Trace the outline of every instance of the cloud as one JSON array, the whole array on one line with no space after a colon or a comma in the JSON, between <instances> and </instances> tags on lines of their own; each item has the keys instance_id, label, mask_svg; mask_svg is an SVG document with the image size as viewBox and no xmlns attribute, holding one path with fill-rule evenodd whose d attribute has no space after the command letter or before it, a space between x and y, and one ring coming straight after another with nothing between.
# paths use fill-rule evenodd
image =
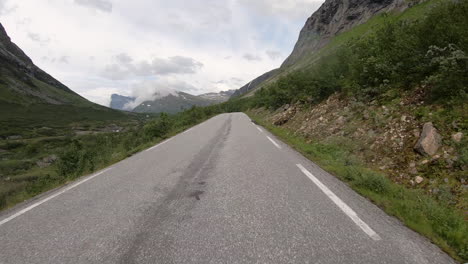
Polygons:
<instances>
[{"instance_id":1,"label":"cloud","mask_svg":"<svg viewBox=\"0 0 468 264\"><path fill-rule=\"evenodd\" d=\"M178 90L194 88L180 83L188 84L200 88L192 94L214 92L237 88L265 72L280 66L281 58L290 53L307 17L314 12L314 1L298 0L141 0L134 1L122 0L49 0L45 1L29 0L0 0L0 10L17 6L14 13L0 17L2 23L16 44L22 49L47 72L78 93L95 102L107 102L111 92L130 96L134 86L146 80L160 80L157 84L163 85L162 80L170 79L170 86ZM37 41L48 37L51 41L45 45L39 45ZM279 51L283 56L273 60L277 55L268 51ZM302 10L297 11L293 8L299 6ZM234 77L244 80L235 82ZM28 36L29 31L36 35ZM68 57L61 60L62 54Z\"/></svg>"},{"instance_id":2,"label":"cloud","mask_svg":"<svg viewBox=\"0 0 468 264\"><path fill-rule=\"evenodd\" d=\"M50 42L50 38L44 37L38 34L30 32L27 33L28 38L35 42L37 42L42 46L48 44Z\"/></svg>"},{"instance_id":3,"label":"cloud","mask_svg":"<svg viewBox=\"0 0 468 264\"><path fill-rule=\"evenodd\" d=\"M113 80L120 80L134 76L151 76L158 75L160 76L176 74L194 74L203 67L203 64L190 57L176 56L165 58L156 58L151 61L152 62L142 61L135 62L127 53L122 53L115 56L116 63L106 66L102 74L103 77Z\"/></svg>"},{"instance_id":4,"label":"cloud","mask_svg":"<svg viewBox=\"0 0 468 264\"><path fill-rule=\"evenodd\" d=\"M266 15L280 16L289 19L296 19L301 18L305 15L309 16L324 2L319 0L237 0L242 5L247 6L254 11L261 14Z\"/></svg>"},{"instance_id":5,"label":"cloud","mask_svg":"<svg viewBox=\"0 0 468 264\"><path fill-rule=\"evenodd\" d=\"M280 51L271 50L267 50L266 53L270 59L275 60L281 58L282 54Z\"/></svg>"},{"instance_id":6,"label":"cloud","mask_svg":"<svg viewBox=\"0 0 468 264\"><path fill-rule=\"evenodd\" d=\"M256 55L248 53L247 53L243 55L243 58L249 61L261 61L262 59L262 58Z\"/></svg>"},{"instance_id":7,"label":"cloud","mask_svg":"<svg viewBox=\"0 0 468 264\"><path fill-rule=\"evenodd\" d=\"M0 0L0 15L2 15L6 10L6 0Z\"/></svg>"},{"instance_id":8,"label":"cloud","mask_svg":"<svg viewBox=\"0 0 468 264\"><path fill-rule=\"evenodd\" d=\"M108 13L112 12L113 6L111 2L104 0L74 0L75 5L76 4L90 8L93 8L104 12L108 12Z\"/></svg>"},{"instance_id":9,"label":"cloud","mask_svg":"<svg viewBox=\"0 0 468 264\"><path fill-rule=\"evenodd\" d=\"M61 63L68 64L69 62L69 56L62 56L57 60Z\"/></svg>"},{"instance_id":10,"label":"cloud","mask_svg":"<svg viewBox=\"0 0 468 264\"><path fill-rule=\"evenodd\" d=\"M136 107L142 103L146 101L151 101L167 96L171 94L177 96L179 91L190 92L197 91L197 88L185 82L174 79L168 78L163 79L147 81L144 81L137 84L133 85L131 93L131 97L135 97L135 101L127 103L123 108L127 110L132 110Z\"/></svg>"},{"instance_id":11,"label":"cloud","mask_svg":"<svg viewBox=\"0 0 468 264\"><path fill-rule=\"evenodd\" d=\"M13 12L17 9L17 5L10 5L9 7L8 3L11 1L7 0L0 0L0 15L7 15L12 12Z\"/></svg>"},{"instance_id":12,"label":"cloud","mask_svg":"<svg viewBox=\"0 0 468 264\"><path fill-rule=\"evenodd\" d=\"M234 78L231 78L227 80L221 80L213 82L211 83L218 84L223 84L236 85L238 86L244 83L244 81L243 79L232 77Z\"/></svg>"}]
</instances>

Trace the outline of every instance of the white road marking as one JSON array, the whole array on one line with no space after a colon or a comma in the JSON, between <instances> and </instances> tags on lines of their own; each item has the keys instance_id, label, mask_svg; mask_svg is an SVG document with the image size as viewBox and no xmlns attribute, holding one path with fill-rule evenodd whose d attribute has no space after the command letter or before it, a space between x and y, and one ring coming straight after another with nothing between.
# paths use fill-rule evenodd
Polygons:
<instances>
[{"instance_id":1,"label":"white road marking","mask_svg":"<svg viewBox=\"0 0 468 264\"><path fill-rule=\"evenodd\" d=\"M260 127L256 126L256 127L259 131L263 133L263 131Z\"/></svg>"},{"instance_id":2,"label":"white road marking","mask_svg":"<svg viewBox=\"0 0 468 264\"><path fill-rule=\"evenodd\" d=\"M273 139L268 136L266 137L279 149L281 149L281 146L274 141Z\"/></svg>"},{"instance_id":3,"label":"white road marking","mask_svg":"<svg viewBox=\"0 0 468 264\"><path fill-rule=\"evenodd\" d=\"M112 167L101 171L87 178L77 182L52 195L27 207L27 208L23 209L16 213L0 221L0 226L8 222L40 205L76 187L100 175L112 169Z\"/></svg>"},{"instance_id":4,"label":"white road marking","mask_svg":"<svg viewBox=\"0 0 468 264\"><path fill-rule=\"evenodd\" d=\"M183 132L183 133L187 133L193 129L195 127L193 127L189 129Z\"/></svg>"},{"instance_id":5,"label":"white road marking","mask_svg":"<svg viewBox=\"0 0 468 264\"><path fill-rule=\"evenodd\" d=\"M355 224L359 226L362 230L374 240L381 240L381 237L373 230L363 221L359 218L355 211L353 210L347 205L329 189L321 182L311 173L300 164L296 164L299 169L307 176L327 195L346 215L352 219Z\"/></svg>"},{"instance_id":6,"label":"white road marking","mask_svg":"<svg viewBox=\"0 0 468 264\"><path fill-rule=\"evenodd\" d=\"M168 142L172 140L172 138L171 138L169 139L168 139L150 148L145 151L150 151Z\"/></svg>"}]
</instances>

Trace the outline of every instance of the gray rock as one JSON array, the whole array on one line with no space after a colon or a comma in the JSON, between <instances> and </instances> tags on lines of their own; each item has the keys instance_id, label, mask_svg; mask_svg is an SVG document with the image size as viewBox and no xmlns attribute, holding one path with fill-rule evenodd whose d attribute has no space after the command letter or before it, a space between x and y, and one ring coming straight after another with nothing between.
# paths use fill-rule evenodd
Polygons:
<instances>
[{"instance_id":1,"label":"gray rock","mask_svg":"<svg viewBox=\"0 0 468 264\"><path fill-rule=\"evenodd\" d=\"M419 139L414 148L416 151L422 155L431 155L429 156L435 155L441 144L441 137L438 133L436 129L431 122L429 122L425 124L424 123L423 130Z\"/></svg>"},{"instance_id":2,"label":"gray rock","mask_svg":"<svg viewBox=\"0 0 468 264\"><path fill-rule=\"evenodd\" d=\"M38 166L41 168L45 168L50 166L51 165L56 161L58 160L58 157L56 155L52 155L50 156L49 156L37 161L36 164Z\"/></svg>"},{"instance_id":3,"label":"gray rock","mask_svg":"<svg viewBox=\"0 0 468 264\"><path fill-rule=\"evenodd\" d=\"M425 179L420 176L416 176L414 180L417 184L419 184L423 182L424 180Z\"/></svg>"},{"instance_id":4,"label":"gray rock","mask_svg":"<svg viewBox=\"0 0 468 264\"><path fill-rule=\"evenodd\" d=\"M463 138L463 134L462 132L458 132L458 133L452 135L453 142L454 141L458 143L461 142L462 138Z\"/></svg>"},{"instance_id":5,"label":"gray rock","mask_svg":"<svg viewBox=\"0 0 468 264\"><path fill-rule=\"evenodd\" d=\"M22 136L20 135L11 135L13 136L8 136L7 139L9 140L13 140L22 139Z\"/></svg>"}]
</instances>

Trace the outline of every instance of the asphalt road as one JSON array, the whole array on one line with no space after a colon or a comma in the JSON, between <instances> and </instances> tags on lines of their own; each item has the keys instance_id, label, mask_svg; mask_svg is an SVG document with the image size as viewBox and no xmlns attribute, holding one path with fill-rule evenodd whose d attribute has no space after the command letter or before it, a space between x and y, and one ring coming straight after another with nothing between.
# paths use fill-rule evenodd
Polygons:
<instances>
[{"instance_id":1,"label":"asphalt road","mask_svg":"<svg viewBox=\"0 0 468 264\"><path fill-rule=\"evenodd\" d=\"M146 151L140 153L91 176L22 204L0 215L0 263L399 263L454 263L454 261L426 239L410 230L329 174L250 121L246 114L236 113L219 115Z\"/></svg>"}]
</instances>

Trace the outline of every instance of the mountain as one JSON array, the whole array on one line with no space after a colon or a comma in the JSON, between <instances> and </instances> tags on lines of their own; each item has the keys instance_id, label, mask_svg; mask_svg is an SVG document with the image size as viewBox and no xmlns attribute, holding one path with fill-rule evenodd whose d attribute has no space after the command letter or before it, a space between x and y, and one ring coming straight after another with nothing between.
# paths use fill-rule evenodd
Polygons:
<instances>
[{"instance_id":1,"label":"mountain","mask_svg":"<svg viewBox=\"0 0 468 264\"><path fill-rule=\"evenodd\" d=\"M291 54L283 63L279 69L275 69L258 77L235 92L233 96L242 96L261 87L265 84L275 80L277 77L297 69L305 67L313 63L320 55L321 49L328 45L333 38L355 27L364 23L373 17L380 13L396 11L400 12L419 1L395 0L326 0L319 9L312 14L307 20L299 35L298 40Z\"/></svg>"},{"instance_id":2,"label":"mountain","mask_svg":"<svg viewBox=\"0 0 468 264\"><path fill-rule=\"evenodd\" d=\"M164 112L172 114L177 113L195 106L206 106L224 102L228 100L236 90L229 90L227 91L222 91L218 93L207 93L196 96L183 92L177 92L174 94L170 94L166 96L158 98L152 101L145 101L130 111L141 113L157 113ZM135 98L112 94L110 106L115 109L128 110L123 108L124 105L135 100Z\"/></svg>"},{"instance_id":3,"label":"mountain","mask_svg":"<svg viewBox=\"0 0 468 264\"><path fill-rule=\"evenodd\" d=\"M82 101L86 100L61 83L35 65L32 61L17 45L13 43L0 23L0 77L2 95L1 100L5 101L21 103L34 103L64 104Z\"/></svg>"},{"instance_id":4,"label":"mountain","mask_svg":"<svg viewBox=\"0 0 468 264\"><path fill-rule=\"evenodd\" d=\"M111 101L110 106L112 109L123 110L130 110L125 108L125 105L131 102L135 101L136 98L134 97L122 96L123 95L113 94L111 96Z\"/></svg>"},{"instance_id":5,"label":"mountain","mask_svg":"<svg viewBox=\"0 0 468 264\"><path fill-rule=\"evenodd\" d=\"M268 72L258 77L242 87L234 92L232 96L235 97L237 97L247 93L255 88L265 81L274 76L279 72L279 69L275 69L273 70Z\"/></svg>"},{"instance_id":6,"label":"mountain","mask_svg":"<svg viewBox=\"0 0 468 264\"><path fill-rule=\"evenodd\" d=\"M394 10L402 11L409 6L410 1L402 0L327 0L306 22L300 33L298 40L291 54L281 66L285 67L293 65L303 58L318 51L326 45L333 37L350 29L356 26L364 23L377 14Z\"/></svg>"},{"instance_id":7,"label":"mountain","mask_svg":"<svg viewBox=\"0 0 468 264\"><path fill-rule=\"evenodd\" d=\"M14 133L25 131L20 127L51 126L68 124L75 121L86 120L105 120L125 118L126 114L92 103L79 95L38 67L33 62L17 45L12 42L4 27L0 23L0 132L0 136L8 136L11 130L17 131Z\"/></svg>"},{"instance_id":8,"label":"mountain","mask_svg":"<svg viewBox=\"0 0 468 264\"><path fill-rule=\"evenodd\" d=\"M202 94L197 97L200 97L209 100L211 100L220 103L227 101L235 92L237 90L229 90L225 91L222 91L218 93L213 93L215 92Z\"/></svg>"}]
</instances>

